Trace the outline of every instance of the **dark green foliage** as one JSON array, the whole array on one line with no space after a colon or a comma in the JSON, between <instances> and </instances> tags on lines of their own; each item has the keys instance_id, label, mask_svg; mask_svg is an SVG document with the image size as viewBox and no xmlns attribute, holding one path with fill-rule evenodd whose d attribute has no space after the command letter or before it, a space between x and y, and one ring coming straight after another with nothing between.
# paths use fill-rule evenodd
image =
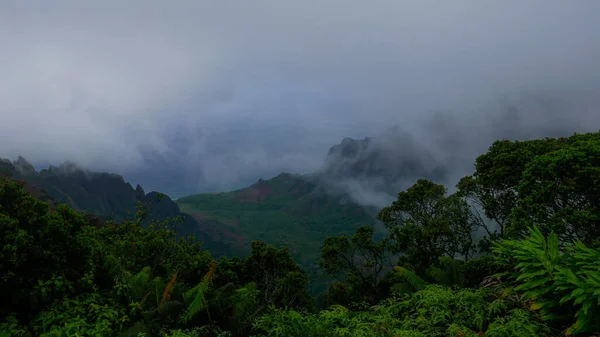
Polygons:
<instances>
[{"instance_id":1,"label":"dark green foliage","mask_svg":"<svg viewBox=\"0 0 600 337\"><path fill-rule=\"evenodd\" d=\"M394 269L398 278L405 283L399 283L394 285L394 292L396 293L415 292L424 289L429 283L425 280L421 278L411 271L403 267L397 266ZM407 285L407 287L402 285Z\"/></svg>"},{"instance_id":2,"label":"dark green foliage","mask_svg":"<svg viewBox=\"0 0 600 337\"><path fill-rule=\"evenodd\" d=\"M336 237L330 237L325 240L321 253L320 265L328 275L333 276L342 275L350 287L347 295L355 299L374 303L381 299L383 289L380 283L385 273L384 268L388 260L387 249L388 239L376 243L373 238L374 230L373 226L364 226L357 229L353 236L344 235ZM329 296L330 301L340 295L334 295L342 288L333 288L334 293Z\"/></svg>"},{"instance_id":3,"label":"dark green foliage","mask_svg":"<svg viewBox=\"0 0 600 337\"><path fill-rule=\"evenodd\" d=\"M67 207L61 206L50 212L48 205L34 198L23 190L21 184L9 179L0 177L0 296L0 313L6 314L10 311L15 311L29 317L36 314L45 304L72 291L70 284L64 281L82 278L90 266L85 256L90 249L77 240L76 236L85 224L82 217ZM54 280L47 288L39 288L39 280Z\"/></svg>"},{"instance_id":4,"label":"dark green foliage","mask_svg":"<svg viewBox=\"0 0 600 337\"><path fill-rule=\"evenodd\" d=\"M547 320L555 320L563 324L568 324L572 319L575 312L576 321L567 330L568 335L579 332L600 332L600 250L589 248L579 242L559 248L558 236L552 232L546 240L539 229L530 229L530 236L522 240L504 240L496 244L494 251L499 255L501 263L507 266L514 266L512 271L505 274L514 282L515 290L523 293L523 298L530 301L530 310L539 310Z\"/></svg>"},{"instance_id":5,"label":"dark green foliage","mask_svg":"<svg viewBox=\"0 0 600 337\"><path fill-rule=\"evenodd\" d=\"M575 214L576 218L569 221L580 221L582 216L589 226L589 219L585 213L594 207L596 200L586 200L587 204L573 204L573 198L586 198L582 187L587 183L589 188L597 187L597 182L593 181L597 167L596 157L593 153L600 143L600 132L584 134L576 134L567 138L551 138L513 142L506 140L494 142L487 152L476 159L476 170L473 176L464 177L458 184L459 194L484 211L485 215L499 226L496 230L491 230L488 236L495 240L504 236L506 229L513 235L523 234L532 220L522 218L535 215L537 211L549 212L558 205L568 206L558 217L563 219L583 210L581 214ZM542 222L546 219L553 220L542 214L536 223L545 226ZM520 202L521 208L514 218L513 210ZM510 225L516 219L519 224ZM569 198L566 193L575 193Z\"/></svg>"},{"instance_id":6,"label":"dark green foliage","mask_svg":"<svg viewBox=\"0 0 600 337\"><path fill-rule=\"evenodd\" d=\"M600 140L592 141L578 142L572 146L565 148L534 158L527 166L523 174L523 179L518 186L519 201L514 211L512 225L510 229L513 234L522 233L527 226L534 225L547 235L553 230L562 241L583 240L587 245L597 241L600 236Z\"/></svg>"},{"instance_id":7,"label":"dark green foliage","mask_svg":"<svg viewBox=\"0 0 600 337\"><path fill-rule=\"evenodd\" d=\"M244 279L255 283L257 288L260 292L261 302L269 306L288 308L292 309L297 308L313 308L314 304L312 299L306 293L306 289L308 282L308 278L305 271L300 268L292 258L285 247L278 248L259 241L252 242L252 249L250 254L245 261L243 268Z\"/></svg>"},{"instance_id":8,"label":"dark green foliage","mask_svg":"<svg viewBox=\"0 0 600 337\"><path fill-rule=\"evenodd\" d=\"M536 319L536 315L512 305L501 298L497 298L485 290L453 290L440 286L435 285L426 287L412 295L391 298L379 304L360 311L352 311L340 306L335 306L316 315L299 313L294 311L274 311L260 318L255 324L256 336L370 336L374 337L413 336L473 336L518 337L552 336L551 330Z\"/></svg>"},{"instance_id":9,"label":"dark green foliage","mask_svg":"<svg viewBox=\"0 0 600 337\"><path fill-rule=\"evenodd\" d=\"M297 266L285 248L278 248L259 242L254 243L251 254L245 259L222 260L222 264L218 266L194 238L179 238L171 228L171 221L151 221L147 228L142 227L144 211L143 204L135 221L94 226L87 223L85 218L63 204L53 209L24 191L21 184L6 178L0 178L0 276L0 294L3 300L0 304L0 334L30 336L88 336L138 336L141 332L147 336L169 335L192 336L226 336L222 326L237 334L247 331L254 319L268 306L275 308L314 309L313 300L305 293L308 280L305 272Z\"/></svg>"},{"instance_id":10,"label":"dark green foliage","mask_svg":"<svg viewBox=\"0 0 600 337\"><path fill-rule=\"evenodd\" d=\"M466 271L465 264L463 261L450 258L446 256L440 256L438 263L431 265L426 272L429 277L437 284L448 286L456 286L465 284L466 276Z\"/></svg>"},{"instance_id":11,"label":"dark green foliage","mask_svg":"<svg viewBox=\"0 0 600 337\"><path fill-rule=\"evenodd\" d=\"M566 138L494 143L489 152L478 158L474 176L461 179L458 192L448 196L444 187L423 179L399 194L397 200L378 214L390 231L388 238L380 239L381 232L370 226L358 226L364 214L336 199L316 192L313 185L289 175L281 175L271 181L260 181L253 188L204 198L213 209L200 215L221 223L227 222L227 229L241 228L275 242L295 242L291 249L253 240L247 256L214 260L204 244L180 234L202 232L188 227L184 216L159 193L144 194L140 187L133 192L140 203L129 221L105 223L89 215L83 216L68 206L43 203L44 191L2 176L0 184L0 336L316 336L558 336L562 334L587 336L600 333L600 253L599 249L600 135L596 133ZM318 312L307 290L319 272L317 264L332 278L342 277L344 282L333 282L323 300L326 309ZM14 163L0 162L10 175L35 175L33 168L21 159ZM472 234L481 229L488 233L483 246L492 247L492 254L475 257L476 244ZM477 211L481 210L499 226L494 230ZM198 210L197 196L183 203ZM55 183L58 172L40 172ZM300 242L334 234L322 242ZM309 267L309 275L296 260ZM157 213L151 207L162 205Z\"/></svg>"},{"instance_id":12,"label":"dark green foliage","mask_svg":"<svg viewBox=\"0 0 600 337\"><path fill-rule=\"evenodd\" d=\"M464 286L469 287L477 287L483 282L486 277L500 273L506 270L497 262L495 255L484 255L480 257L472 259L468 261L464 264L464 276L465 274Z\"/></svg>"},{"instance_id":13,"label":"dark green foliage","mask_svg":"<svg viewBox=\"0 0 600 337\"><path fill-rule=\"evenodd\" d=\"M446 189L442 186L420 178L417 183L406 191L400 192L396 201L391 206L383 208L378 217L390 231L390 238L394 242L393 252L404 253L411 264L417 271L422 272L437 261L438 257L443 255L453 258L461 255L467 259L471 258L474 252L475 246L472 235L480 225L479 219L475 217L466 203L457 195L446 196Z\"/></svg>"}]
</instances>

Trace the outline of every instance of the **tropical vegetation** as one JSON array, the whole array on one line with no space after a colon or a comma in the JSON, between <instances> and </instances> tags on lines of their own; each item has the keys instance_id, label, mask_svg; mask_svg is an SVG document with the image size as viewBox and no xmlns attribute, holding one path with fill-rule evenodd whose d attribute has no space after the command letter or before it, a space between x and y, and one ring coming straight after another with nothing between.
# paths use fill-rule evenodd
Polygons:
<instances>
[{"instance_id":1,"label":"tropical vegetation","mask_svg":"<svg viewBox=\"0 0 600 337\"><path fill-rule=\"evenodd\" d=\"M142 204L132 219L118 222L90 221L91 217L64 205L45 202L28 193L21 182L5 176L0 182L0 336L385 336L592 336L600 334L600 133L588 133L565 138L494 142L486 153L476 159L474 174L461 179L454 194L432 181L420 179L411 187L398 193L397 199L379 212L378 219L384 224L388 234L382 239L372 225L358 226L352 234L329 236L320 246L318 262L322 271L330 277L330 285L322 301L316 301L307 290L311 280L286 247L278 247L263 241L253 241L248 255L216 258L192 236L177 235L177 219L147 220L148 211Z\"/></svg>"}]
</instances>

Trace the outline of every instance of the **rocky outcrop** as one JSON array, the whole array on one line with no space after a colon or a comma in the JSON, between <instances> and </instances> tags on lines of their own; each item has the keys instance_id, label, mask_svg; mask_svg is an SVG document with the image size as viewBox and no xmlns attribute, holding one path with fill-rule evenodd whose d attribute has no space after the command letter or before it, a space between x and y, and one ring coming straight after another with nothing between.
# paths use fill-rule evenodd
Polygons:
<instances>
[{"instance_id":1,"label":"rocky outcrop","mask_svg":"<svg viewBox=\"0 0 600 337\"><path fill-rule=\"evenodd\" d=\"M341 143L330 148L323 166L318 173L321 183L331 191L350 195L357 203L380 206L386 204L392 200L398 192L413 184L418 178L425 178L438 181L444 179L446 172L443 163L424 147L419 144L408 134L394 127L375 139L369 137L361 139L344 138Z\"/></svg>"}]
</instances>

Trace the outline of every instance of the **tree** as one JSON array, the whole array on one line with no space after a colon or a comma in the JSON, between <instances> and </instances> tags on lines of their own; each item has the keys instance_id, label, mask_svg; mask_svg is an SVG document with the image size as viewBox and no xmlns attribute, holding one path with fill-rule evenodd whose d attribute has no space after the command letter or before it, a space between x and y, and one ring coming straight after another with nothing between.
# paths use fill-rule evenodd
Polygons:
<instances>
[{"instance_id":1,"label":"tree","mask_svg":"<svg viewBox=\"0 0 600 337\"><path fill-rule=\"evenodd\" d=\"M522 174L529 162L538 155L546 153L552 149L554 140L549 138L542 140L534 140L522 142L518 141L512 142L506 140L502 141L495 141L486 153L478 157L475 164L476 170L473 176L467 176L462 178L457 185L458 193L476 207L483 210L486 217L497 224L497 230L491 230L486 227L488 231L488 237L492 239L503 236L512 210L516 205L518 198L517 187L522 178Z\"/></svg>"},{"instance_id":2,"label":"tree","mask_svg":"<svg viewBox=\"0 0 600 337\"><path fill-rule=\"evenodd\" d=\"M11 311L32 317L43 305L73 290L67 280L77 280L83 276L88 266L87 262L88 250L77 239L77 234L85 224L83 217L64 205L60 205L52 212L47 204L36 199L24 190L22 184L4 177L0 177L0 296L4 299L0 305L0 313ZM52 280L53 288L42 293L37 291L47 280Z\"/></svg>"},{"instance_id":3,"label":"tree","mask_svg":"<svg viewBox=\"0 0 600 337\"><path fill-rule=\"evenodd\" d=\"M535 225L547 236L552 230L557 234L562 242L577 240L581 240L588 245L600 238L600 140L590 140L583 142L579 142L568 147L536 157L528 164L518 188L519 198L517 206L514 210L510 230L513 234L523 234L529 226Z\"/></svg>"},{"instance_id":4,"label":"tree","mask_svg":"<svg viewBox=\"0 0 600 337\"><path fill-rule=\"evenodd\" d=\"M600 141L600 132L582 134L574 134L567 138L550 138L522 141L516 141L500 140L493 143L487 152L476 159L475 172L472 176L463 177L458 184L459 194L477 208L483 210L486 217L496 223L497 228L493 230L488 229L488 239L495 240L506 235L506 229L510 226L510 222L515 219L512 215L513 210L517 205L522 196L518 186L523 182L525 172L529 164L536 158L558 150L569 148L581 143Z\"/></svg>"},{"instance_id":5,"label":"tree","mask_svg":"<svg viewBox=\"0 0 600 337\"><path fill-rule=\"evenodd\" d=\"M349 284L353 293L363 299L372 302L378 299L381 291L380 287L380 283L384 275L384 268L387 260L386 256L388 244L388 240L386 239L376 243L373 238L374 230L373 226L363 226L358 228L353 236L344 235L336 237L330 237L326 239L321 250L321 258L319 263L322 269L329 275L334 277L341 273ZM337 283L330 287L331 295L337 293L346 288Z\"/></svg>"},{"instance_id":6,"label":"tree","mask_svg":"<svg viewBox=\"0 0 600 337\"><path fill-rule=\"evenodd\" d=\"M260 241L253 241L249 256L245 259L243 267L243 278L244 282L254 282L260 292L260 300L262 304L273 306L280 308L288 308L293 309L304 308L313 309L314 305L314 301L307 293L308 276L304 270L296 264L286 247L278 248Z\"/></svg>"},{"instance_id":7,"label":"tree","mask_svg":"<svg viewBox=\"0 0 600 337\"><path fill-rule=\"evenodd\" d=\"M391 206L386 207L379 213L378 217L390 231L390 237L393 242L392 248L395 253L402 253L406 255L406 261L418 272L424 272L428 267L437 262L438 258L443 255L454 258L461 254L466 260L471 258L474 252L475 246L471 235L481 224L478 219L474 216L466 202L457 195L446 196L446 187L424 179L419 179L416 184L404 191L399 193L397 200L393 202Z\"/></svg>"}]
</instances>

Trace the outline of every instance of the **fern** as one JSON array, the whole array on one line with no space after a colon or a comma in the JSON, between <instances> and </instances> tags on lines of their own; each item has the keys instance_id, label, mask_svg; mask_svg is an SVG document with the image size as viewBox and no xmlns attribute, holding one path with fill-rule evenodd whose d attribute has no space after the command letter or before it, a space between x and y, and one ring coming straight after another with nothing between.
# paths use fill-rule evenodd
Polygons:
<instances>
[{"instance_id":1,"label":"fern","mask_svg":"<svg viewBox=\"0 0 600 337\"><path fill-rule=\"evenodd\" d=\"M184 294L184 300L188 303L188 307L182 318L182 321L187 323L198 313L208 308L208 304L205 296L213 277L216 268L216 264L212 260L208 271L201 282L193 288L188 291ZM210 320L210 313L206 312L208 313Z\"/></svg>"},{"instance_id":2,"label":"fern","mask_svg":"<svg viewBox=\"0 0 600 337\"><path fill-rule=\"evenodd\" d=\"M584 332L596 332L600 330L600 251L584 246L580 241L564 247L564 253L560 252L558 237L554 232L550 233L547 240L537 227L529 229L530 236L522 240L503 240L495 245L494 250L498 255L499 260L506 265L515 264L514 272L505 274L517 285L514 290L523 292L523 297L531 302L530 310L539 311L546 320L561 320L568 319L572 322L565 332L567 335ZM569 311L575 311L574 315L569 316Z\"/></svg>"},{"instance_id":3,"label":"fern","mask_svg":"<svg viewBox=\"0 0 600 337\"><path fill-rule=\"evenodd\" d=\"M199 312L207 308L207 302L205 296L205 294L208 288L208 281L209 280L205 279L189 291L184 295L184 299L189 303L185 313L183 317L182 321L187 323Z\"/></svg>"},{"instance_id":4,"label":"fern","mask_svg":"<svg viewBox=\"0 0 600 337\"><path fill-rule=\"evenodd\" d=\"M291 311L273 310L254 321L254 336L271 336L354 337L395 337L399 336L412 337L447 337L451 336L474 337L484 336L503 337L547 337L552 336L549 328L536 320L533 314L525 310L515 309L497 301L488 301L487 290L459 289L452 289L438 285L430 285L412 295L386 299L379 304L360 311L354 311L338 305L322 311L317 315Z\"/></svg>"},{"instance_id":5,"label":"fern","mask_svg":"<svg viewBox=\"0 0 600 337\"><path fill-rule=\"evenodd\" d=\"M260 292L256 287L255 283L252 282L247 284L242 288L236 290L233 299L234 304L233 309L234 316L238 321L243 322L252 316L257 307L257 297Z\"/></svg>"},{"instance_id":6,"label":"fern","mask_svg":"<svg viewBox=\"0 0 600 337\"><path fill-rule=\"evenodd\" d=\"M424 280L411 271L403 267L397 266L393 268L412 288L416 290L420 290L424 289L424 287L428 285L428 282Z\"/></svg>"},{"instance_id":7,"label":"fern","mask_svg":"<svg viewBox=\"0 0 600 337\"><path fill-rule=\"evenodd\" d=\"M147 286L151 279L151 271L150 267L144 267L140 272L129 278L128 282L130 289L132 297L136 298L140 298L144 296L147 292Z\"/></svg>"}]
</instances>

